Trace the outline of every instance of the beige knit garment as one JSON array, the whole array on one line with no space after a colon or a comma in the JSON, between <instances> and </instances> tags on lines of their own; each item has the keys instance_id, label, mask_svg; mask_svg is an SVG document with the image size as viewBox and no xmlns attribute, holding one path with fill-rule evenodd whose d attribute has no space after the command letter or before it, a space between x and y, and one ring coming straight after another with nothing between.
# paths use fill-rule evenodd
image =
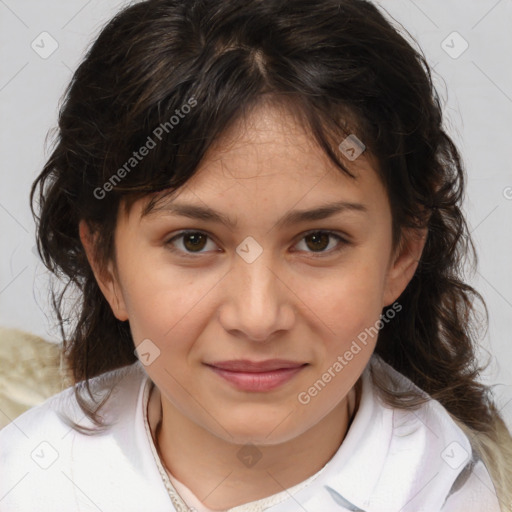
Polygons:
<instances>
[{"instance_id":1,"label":"beige knit garment","mask_svg":"<svg viewBox=\"0 0 512 512\"><path fill-rule=\"evenodd\" d=\"M35 335L19 330L0 327L0 428L6 425L28 409L41 403L51 396L72 385L71 379L61 365L61 345L49 342Z\"/></svg>"}]
</instances>

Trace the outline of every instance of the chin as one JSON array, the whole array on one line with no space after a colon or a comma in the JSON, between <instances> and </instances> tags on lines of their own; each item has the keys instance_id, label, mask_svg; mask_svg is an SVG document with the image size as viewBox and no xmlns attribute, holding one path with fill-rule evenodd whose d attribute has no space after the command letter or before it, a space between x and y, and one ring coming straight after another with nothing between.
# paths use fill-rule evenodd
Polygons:
<instances>
[{"instance_id":1,"label":"chin","mask_svg":"<svg viewBox=\"0 0 512 512\"><path fill-rule=\"evenodd\" d=\"M242 422L228 422L224 421L222 425L226 430L215 429L215 435L230 443L238 445L248 445L269 446L282 444L292 440L299 436L303 433L303 428L298 428L297 423L291 425L290 420L294 417L291 415L284 422L282 417L277 421L259 421L248 424L246 420Z\"/></svg>"}]
</instances>

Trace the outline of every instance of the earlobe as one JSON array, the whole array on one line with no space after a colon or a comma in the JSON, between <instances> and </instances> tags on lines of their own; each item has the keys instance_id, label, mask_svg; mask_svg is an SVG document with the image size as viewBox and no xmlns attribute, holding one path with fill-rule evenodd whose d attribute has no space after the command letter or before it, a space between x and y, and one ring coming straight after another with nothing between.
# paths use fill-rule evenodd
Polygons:
<instances>
[{"instance_id":1,"label":"earlobe","mask_svg":"<svg viewBox=\"0 0 512 512\"><path fill-rule=\"evenodd\" d=\"M123 321L128 320L128 316L125 304L113 267L112 261L109 260L107 268L102 267L97 258L94 243L94 236L86 222L83 219L79 224L79 236L85 251L86 255L99 287L110 306L114 315L118 320Z\"/></svg>"},{"instance_id":2,"label":"earlobe","mask_svg":"<svg viewBox=\"0 0 512 512\"><path fill-rule=\"evenodd\" d=\"M413 277L417 268L427 239L428 231L426 228L422 229L411 229L403 231L400 243L397 250L394 255L387 273L383 301L383 307L391 305L403 292Z\"/></svg>"}]
</instances>

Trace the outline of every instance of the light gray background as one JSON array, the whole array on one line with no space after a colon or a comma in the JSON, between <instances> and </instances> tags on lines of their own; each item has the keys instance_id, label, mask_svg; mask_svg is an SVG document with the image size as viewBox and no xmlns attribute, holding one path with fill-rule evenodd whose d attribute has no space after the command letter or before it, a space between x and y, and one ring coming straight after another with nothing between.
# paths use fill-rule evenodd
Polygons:
<instances>
[{"instance_id":1,"label":"light gray background","mask_svg":"<svg viewBox=\"0 0 512 512\"><path fill-rule=\"evenodd\" d=\"M489 329L483 341L482 361L491 353L491 364L483 377L486 383L496 384L495 393L506 422L512 429L512 345L509 340L512 323L512 196L511 145L512 127L512 70L510 65L512 52L512 0L450 0L378 0L379 4L417 39L435 70L435 82L445 102L446 126L462 153L468 174L467 194L465 208L480 260L478 271L470 281L483 295L491 312ZM45 137L49 129L56 125L58 102L85 50L107 20L113 16L126 1L101 0L0 0L0 122L1 136L0 199L0 325L20 328L53 340L58 339L48 300L48 279L44 268L34 253L34 224L30 213L28 199L30 186L49 155L51 148L45 148ZM59 46L47 57L53 45Z\"/></svg>"}]
</instances>

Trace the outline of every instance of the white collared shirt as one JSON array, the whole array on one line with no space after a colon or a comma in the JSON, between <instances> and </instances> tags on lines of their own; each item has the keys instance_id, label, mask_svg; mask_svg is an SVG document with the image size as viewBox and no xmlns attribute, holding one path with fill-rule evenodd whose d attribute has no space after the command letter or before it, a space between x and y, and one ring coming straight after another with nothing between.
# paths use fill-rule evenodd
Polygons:
<instances>
[{"instance_id":1,"label":"white collared shirt","mask_svg":"<svg viewBox=\"0 0 512 512\"><path fill-rule=\"evenodd\" d=\"M124 512L148 510L154 512L195 510L186 506L183 501L197 500L184 485L166 474L156 452L147 418L148 404L152 384L140 362L93 379L91 387L101 396L117 381L115 389L102 410L102 417L115 424L103 434L90 436L77 432L67 425L59 411L65 411L68 416L84 425L92 425L76 404L72 387L54 396L41 405L31 409L0 431L0 512L61 512L79 511ZM438 402L431 400L414 411L391 408L382 404L371 378L372 367L395 375L403 388L415 386L374 354L363 373L360 404L344 440L337 452L320 471L301 483L276 495L233 508L230 512L341 512L348 511L383 512L501 512L493 485L484 463L474 456L469 440Z\"/></svg>"}]
</instances>

